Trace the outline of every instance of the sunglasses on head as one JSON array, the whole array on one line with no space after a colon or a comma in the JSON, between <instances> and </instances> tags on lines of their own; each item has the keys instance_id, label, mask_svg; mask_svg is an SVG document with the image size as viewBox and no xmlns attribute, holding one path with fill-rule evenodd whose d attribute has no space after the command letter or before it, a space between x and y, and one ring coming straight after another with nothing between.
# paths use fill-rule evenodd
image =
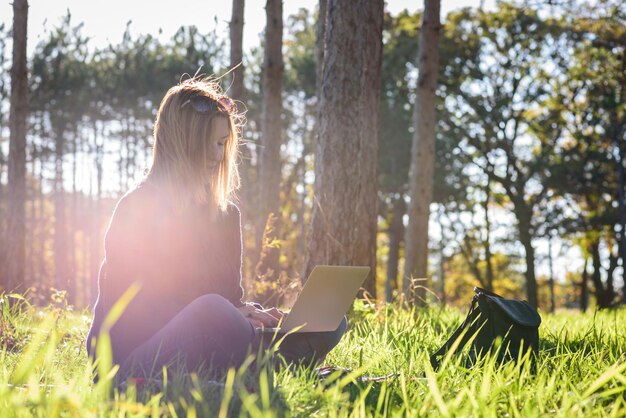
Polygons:
<instances>
[{"instance_id":1,"label":"sunglasses on head","mask_svg":"<svg viewBox=\"0 0 626 418\"><path fill-rule=\"evenodd\" d=\"M190 105L197 112L203 114L207 114L217 110L230 114L236 112L236 105L228 96L221 96L216 99L208 98L210 97L196 95L187 100L181 105L181 109L188 105Z\"/></svg>"}]
</instances>

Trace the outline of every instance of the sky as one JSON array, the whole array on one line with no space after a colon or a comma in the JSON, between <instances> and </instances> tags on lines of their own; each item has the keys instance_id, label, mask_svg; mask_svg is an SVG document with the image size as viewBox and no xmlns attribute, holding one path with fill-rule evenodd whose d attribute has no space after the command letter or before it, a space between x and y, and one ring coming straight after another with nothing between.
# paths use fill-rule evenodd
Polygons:
<instances>
[{"instance_id":1,"label":"sky","mask_svg":"<svg viewBox=\"0 0 626 418\"><path fill-rule=\"evenodd\" d=\"M232 9L232 0L189 0L179 1L115 0L100 1L94 0L29 0L28 48L32 52L36 43L42 39L45 27L52 27L57 25L68 9L71 13L73 24L84 23L83 34L91 38L94 46L99 47L120 42L128 21L132 21L130 28L133 34L150 34L157 35L162 29L162 36L166 39L171 37L180 26L196 25L204 32L212 29L217 25L218 33L226 37ZM245 6L244 29L244 50L249 51L251 47L258 45L265 22L264 0L247 0ZM386 9L394 15L405 9L415 11L422 8L423 1L386 0ZM301 8L314 9L318 2L314 0L283 0L283 13L286 18ZM482 0L442 0L442 17L452 10L467 6L479 6ZM9 27L12 20L12 0L4 0L0 6L0 21ZM495 0L484 0L487 7L493 4Z\"/></svg>"}]
</instances>

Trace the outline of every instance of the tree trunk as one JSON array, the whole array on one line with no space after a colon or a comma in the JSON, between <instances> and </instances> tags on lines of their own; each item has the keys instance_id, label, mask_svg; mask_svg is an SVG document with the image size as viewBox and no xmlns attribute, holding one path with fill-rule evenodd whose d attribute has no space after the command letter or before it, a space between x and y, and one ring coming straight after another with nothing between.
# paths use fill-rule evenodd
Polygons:
<instances>
[{"instance_id":1,"label":"tree trunk","mask_svg":"<svg viewBox=\"0 0 626 418\"><path fill-rule=\"evenodd\" d=\"M6 188L2 181L0 181L0 262L4 260L5 254L5 243L8 242L7 231L7 216L6 211L5 196L7 192ZM5 167L6 165L6 160L1 146L0 148L0 179L4 178ZM4 272L0 266L0 288L2 288L2 280Z\"/></svg>"},{"instance_id":2,"label":"tree trunk","mask_svg":"<svg viewBox=\"0 0 626 418\"><path fill-rule=\"evenodd\" d=\"M594 285L594 292L598 306L601 308L605 307L604 304L604 292L603 285L601 279L601 263L599 251L599 243L600 242L596 241L591 244L590 252L591 251L593 271L591 275L591 279Z\"/></svg>"},{"instance_id":3,"label":"tree trunk","mask_svg":"<svg viewBox=\"0 0 626 418\"><path fill-rule=\"evenodd\" d=\"M441 218L444 211L444 205L440 203L437 219L440 230L439 253L439 273L441 293L441 303L445 306L447 302L446 283L445 277L446 273L445 267L446 259L444 252L445 247L444 228Z\"/></svg>"},{"instance_id":4,"label":"tree trunk","mask_svg":"<svg viewBox=\"0 0 626 418\"><path fill-rule=\"evenodd\" d=\"M259 207L257 227L257 242L261 243L259 261L256 271L261 271L266 280L276 280L280 272L278 264L279 247L263 247L263 241L267 238L271 241L280 237L280 213L281 158L280 154L282 127L281 117L282 109L282 87L283 67L282 44L283 31L282 10L282 0L267 0L266 7L266 15L267 21L265 35L265 50L263 68L263 106L261 126L262 130L262 138L259 162L259 182L260 186ZM273 223L272 236L265 235L265 227L271 213L277 216ZM262 270L257 269L262 265Z\"/></svg>"},{"instance_id":5,"label":"tree trunk","mask_svg":"<svg viewBox=\"0 0 626 418\"><path fill-rule=\"evenodd\" d=\"M486 235L484 243L485 256L486 270L486 278L487 290L493 291L494 276L492 255L491 248L491 223L489 213L489 208L491 192L491 183L488 176L487 183L485 189L486 197L484 202L483 209L485 213L485 223Z\"/></svg>"},{"instance_id":6,"label":"tree trunk","mask_svg":"<svg viewBox=\"0 0 626 418\"><path fill-rule=\"evenodd\" d=\"M377 181L378 125L382 46L383 0L357 2L346 0L328 0L325 30L325 48L321 87L319 133L315 154L315 184L310 237L303 278L307 276L314 266L319 264L344 265L366 265L372 268L364 286L367 292L375 296L377 209Z\"/></svg>"},{"instance_id":7,"label":"tree trunk","mask_svg":"<svg viewBox=\"0 0 626 418\"><path fill-rule=\"evenodd\" d=\"M626 223L626 198L625 194L626 186L626 179L621 141L617 140L615 145L617 148L618 159L617 157L618 187L617 195L618 201L618 223L620 227L620 232L617 239L618 243L618 256L622 262L622 303L626 305Z\"/></svg>"},{"instance_id":8,"label":"tree trunk","mask_svg":"<svg viewBox=\"0 0 626 418\"><path fill-rule=\"evenodd\" d=\"M530 214L525 214L520 217L518 214L518 228L520 240L525 250L526 274L525 272L526 280L526 286L528 303L536 309L538 305L537 294L537 288L535 272L535 251L532 242L532 236L530 231L531 227L530 222Z\"/></svg>"},{"instance_id":9,"label":"tree trunk","mask_svg":"<svg viewBox=\"0 0 626 418\"><path fill-rule=\"evenodd\" d=\"M13 51L11 73L11 89L9 127L10 131L8 173L8 212L7 241L12 244L6 247L4 267L0 283L4 290L11 291L21 286L24 280L25 246L25 210L26 188L25 174L26 168L26 122L28 111L28 98L27 39L28 0L13 0Z\"/></svg>"},{"instance_id":10,"label":"tree trunk","mask_svg":"<svg viewBox=\"0 0 626 418\"><path fill-rule=\"evenodd\" d=\"M230 63L231 69L237 67L231 72L232 81L229 93L232 98L243 101L245 100L244 79L243 50L242 44L243 40L244 14L245 0L233 0L232 11L230 25Z\"/></svg>"},{"instance_id":11,"label":"tree trunk","mask_svg":"<svg viewBox=\"0 0 626 418\"><path fill-rule=\"evenodd\" d=\"M54 250L55 272L55 279L54 286L56 290L68 290L69 277L69 273L67 251L67 230L66 213L65 194L63 184L63 158L64 154L65 132L61 127L54 130L55 138L55 169L54 192Z\"/></svg>"},{"instance_id":12,"label":"tree trunk","mask_svg":"<svg viewBox=\"0 0 626 418\"><path fill-rule=\"evenodd\" d=\"M323 70L325 47L325 32L327 16L327 0L320 0L319 5L316 34L316 92L318 116L317 120L319 123L319 117Z\"/></svg>"},{"instance_id":13,"label":"tree trunk","mask_svg":"<svg viewBox=\"0 0 626 418\"><path fill-rule=\"evenodd\" d=\"M243 38L244 18L245 0L233 0L232 5L232 11L230 25L230 48L231 86L228 92L231 98L238 102L245 102L245 86L244 82L245 72L245 68L243 62ZM252 226L252 236L256 238L255 228L258 221L257 216L257 212L254 208L255 195L258 190L253 184L252 151L245 142L241 148L241 162L239 166L239 171L241 178L241 186L238 194L240 205L242 227L242 231L244 235L244 243L249 241L247 235L248 225ZM247 282L252 279L252 275L244 274L244 288L247 287ZM243 138L243 129L241 134Z\"/></svg>"},{"instance_id":14,"label":"tree trunk","mask_svg":"<svg viewBox=\"0 0 626 418\"><path fill-rule=\"evenodd\" d=\"M76 130L73 135L72 148L72 191L70 211L70 220L67 225L68 227L68 266L68 297L67 299L70 304L76 306L78 298L78 282L77 255L77 250L76 238L78 227L77 223L78 219L78 201L77 178L77 156L78 140L79 136Z\"/></svg>"},{"instance_id":15,"label":"tree trunk","mask_svg":"<svg viewBox=\"0 0 626 418\"><path fill-rule=\"evenodd\" d=\"M103 163L105 151L104 148L104 138L100 143L101 132L99 131L97 123L93 124L96 176L96 185L95 196L92 196L92 200L93 208L92 212L91 249L91 273L88 287L90 296L89 301L90 305L95 304L95 299L94 295L97 295L98 289L98 274L103 255L102 246L103 238L101 224L102 185L103 181Z\"/></svg>"},{"instance_id":16,"label":"tree trunk","mask_svg":"<svg viewBox=\"0 0 626 418\"><path fill-rule=\"evenodd\" d=\"M593 270L591 277L594 287L594 292L598 307L602 309L609 308L611 307L613 300L613 295L609 291L608 286L605 286L601 278L601 270L602 268L599 247L599 239L591 244L591 250Z\"/></svg>"},{"instance_id":17,"label":"tree trunk","mask_svg":"<svg viewBox=\"0 0 626 418\"><path fill-rule=\"evenodd\" d=\"M35 228L34 187L31 192L27 184L25 207L25 216L26 222L25 229L25 252L24 277L22 289L25 291L37 283L38 279L34 272L34 267L35 251L34 247L35 239ZM27 166L26 173L29 178L34 178L36 171L36 147L32 146L30 150L30 158L27 158Z\"/></svg>"},{"instance_id":18,"label":"tree trunk","mask_svg":"<svg viewBox=\"0 0 626 418\"><path fill-rule=\"evenodd\" d=\"M550 299L550 312L553 313L555 312L555 281L553 267L553 263L552 240L552 236L550 235L548 239L548 251L549 273L549 277Z\"/></svg>"},{"instance_id":19,"label":"tree trunk","mask_svg":"<svg viewBox=\"0 0 626 418\"><path fill-rule=\"evenodd\" d=\"M281 94L282 90L283 62L282 51L282 33L283 29L282 16L282 0L267 0L266 7L267 24L265 34L265 51L263 69L263 105L261 126L262 134L259 167L260 199L259 225L264 226L270 212L276 213L279 207L279 194L281 178L281 170L280 153L282 126L281 118L282 106ZM262 233L262 226L256 234Z\"/></svg>"},{"instance_id":20,"label":"tree trunk","mask_svg":"<svg viewBox=\"0 0 626 418\"><path fill-rule=\"evenodd\" d=\"M405 238L405 268L403 282L403 292L408 303L422 302L425 294L422 288L418 288L418 292L413 291L412 280L426 278L428 271L428 242L429 208L432 199L433 177L435 154L435 128L436 120L435 107L439 56L438 47L441 27L440 22L440 0L424 0L424 12L419 45L418 66L419 70L414 111L414 132L411 156L411 165L409 177L409 190L410 202L408 211L409 221Z\"/></svg>"},{"instance_id":21,"label":"tree trunk","mask_svg":"<svg viewBox=\"0 0 626 418\"><path fill-rule=\"evenodd\" d=\"M587 272L588 258L586 254L585 256L584 263L581 278L581 293L580 308L583 313L587 311L588 305L588 270Z\"/></svg>"},{"instance_id":22,"label":"tree trunk","mask_svg":"<svg viewBox=\"0 0 626 418\"><path fill-rule=\"evenodd\" d=\"M402 194L398 198L394 199L389 229L388 233L389 237L389 248L387 268L387 277L385 289L385 297L387 302L391 302L393 297L393 290L397 289L398 267L399 256L401 243L404 237L404 230L403 217L406 211L406 204Z\"/></svg>"},{"instance_id":23,"label":"tree trunk","mask_svg":"<svg viewBox=\"0 0 626 418\"><path fill-rule=\"evenodd\" d=\"M614 283L614 273L618 266L619 256L618 254L613 254L612 250L610 250L609 257L609 267L607 270L607 280L606 287L607 299L611 302L609 302L612 307L616 301L616 295Z\"/></svg>"},{"instance_id":24,"label":"tree trunk","mask_svg":"<svg viewBox=\"0 0 626 418\"><path fill-rule=\"evenodd\" d=\"M37 203L36 223L38 231L37 238L34 244L37 248L37 277L39 282L38 285L39 288L45 288L44 284L48 282L48 271L46 263L47 258L45 252L45 248L48 237L46 232L45 197L43 190L43 184L45 179L44 175L45 163L43 154L40 154L39 163L37 198L38 205Z\"/></svg>"}]
</instances>

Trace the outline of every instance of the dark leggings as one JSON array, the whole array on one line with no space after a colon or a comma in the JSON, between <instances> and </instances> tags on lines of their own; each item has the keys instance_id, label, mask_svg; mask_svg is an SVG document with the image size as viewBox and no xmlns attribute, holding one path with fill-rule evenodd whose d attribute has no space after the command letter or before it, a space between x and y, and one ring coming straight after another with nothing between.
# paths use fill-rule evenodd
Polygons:
<instances>
[{"instance_id":1,"label":"dark leggings","mask_svg":"<svg viewBox=\"0 0 626 418\"><path fill-rule=\"evenodd\" d=\"M255 352L259 349L259 344L266 346L271 336L260 336L239 310L223 297L215 294L207 294L196 299L188 305L148 340L136 348L121 365L118 375L118 380L130 377L149 377L158 375L164 366L180 368L188 372L204 369L214 372L220 372L230 367L240 366L250 351ZM316 364L322 362L328 352L337 344L348 326L345 317L336 331L331 332L299 333L288 335L280 345L278 351L288 364Z\"/></svg>"}]
</instances>

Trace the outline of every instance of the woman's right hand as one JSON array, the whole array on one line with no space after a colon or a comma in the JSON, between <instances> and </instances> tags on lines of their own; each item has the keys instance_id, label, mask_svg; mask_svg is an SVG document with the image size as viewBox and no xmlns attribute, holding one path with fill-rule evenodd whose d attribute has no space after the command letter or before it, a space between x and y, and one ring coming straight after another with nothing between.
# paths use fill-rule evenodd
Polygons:
<instances>
[{"instance_id":1,"label":"woman's right hand","mask_svg":"<svg viewBox=\"0 0 626 418\"><path fill-rule=\"evenodd\" d=\"M251 324L257 328L265 327L266 328L272 328L277 327L280 320L284 315L281 311L275 308L263 309L259 309L251 304L247 304L237 309L246 317L246 318Z\"/></svg>"}]
</instances>

